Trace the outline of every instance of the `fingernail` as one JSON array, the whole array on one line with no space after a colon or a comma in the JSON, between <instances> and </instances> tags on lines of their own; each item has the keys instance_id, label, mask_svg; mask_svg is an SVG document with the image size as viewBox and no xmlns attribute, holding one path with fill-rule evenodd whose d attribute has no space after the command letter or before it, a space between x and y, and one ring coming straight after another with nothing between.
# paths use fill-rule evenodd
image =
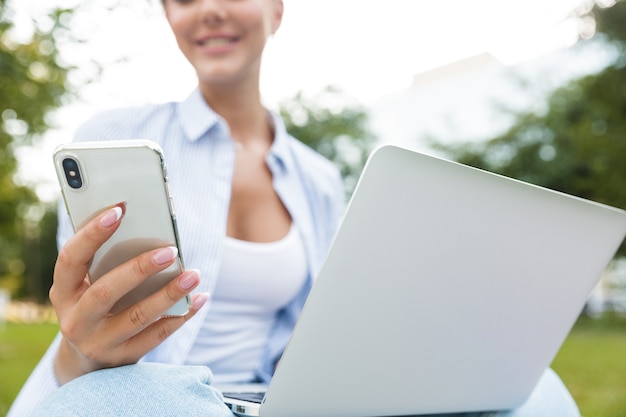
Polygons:
<instances>
[{"instance_id":1,"label":"fingernail","mask_svg":"<svg viewBox=\"0 0 626 417\"><path fill-rule=\"evenodd\" d=\"M179 285L182 290L188 290L195 286L199 281L199 270L189 270L184 273L179 279Z\"/></svg>"},{"instance_id":2,"label":"fingernail","mask_svg":"<svg viewBox=\"0 0 626 417\"><path fill-rule=\"evenodd\" d=\"M176 257L178 253L178 248L171 246L173 247L168 247L161 249L154 253L153 258L154 262L158 265L162 265L168 263Z\"/></svg>"},{"instance_id":3,"label":"fingernail","mask_svg":"<svg viewBox=\"0 0 626 417\"><path fill-rule=\"evenodd\" d=\"M197 311L198 310L206 303L209 298L209 294L207 293L198 293L194 298L192 304L192 309Z\"/></svg>"},{"instance_id":4,"label":"fingernail","mask_svg":"<svg viewBox=\"0 0 626 417\"><path fill-rule=\"evenodd\" d=\"M100 225L104 227L109 227L116 223L120 219L122 215L122 209L118 206L116 206L106 212L100 219Z\"/></svg>"}]
</instances>

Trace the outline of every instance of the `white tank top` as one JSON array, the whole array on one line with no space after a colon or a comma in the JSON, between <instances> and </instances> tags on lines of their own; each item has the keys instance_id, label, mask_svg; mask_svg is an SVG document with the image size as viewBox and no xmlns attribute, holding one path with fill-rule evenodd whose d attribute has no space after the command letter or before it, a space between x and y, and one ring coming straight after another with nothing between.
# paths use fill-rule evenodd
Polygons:
<instances>
[{"instance_id":1,"label":"white tank top","mask_svg":"<svg viewBox=\"0 0 626 417\"><path fill-rule=\"evenodd\" d=\"M187 363L193 365L207 365L211 367L216 383L247 382L254 379L253 370L258 367L261 355L278 311L289 303L299 292L307 278L307 260L302 240L293 223L288 234L280 240L267 243L248 242L226 237L224 243L224 249L219 276L212 298L210 310L199 332L196 342L192 347Z\"/></svg>"}]
</instances>

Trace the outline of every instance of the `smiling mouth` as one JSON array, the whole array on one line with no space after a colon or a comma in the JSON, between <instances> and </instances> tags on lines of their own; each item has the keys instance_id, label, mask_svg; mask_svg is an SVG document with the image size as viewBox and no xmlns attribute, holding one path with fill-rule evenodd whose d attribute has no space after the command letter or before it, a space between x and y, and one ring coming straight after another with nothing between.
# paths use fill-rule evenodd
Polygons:
<instances>
[{"instance_id":1,"label":"smiling mouth","mask_svg":"<svg viewBox=\"0 0 626 417\"><path fill-rule=\"evenodd\" d=\"M213 47L222 46L228 45L234 43L236 40L233 38L210 38L199 42L200 45L203 46Z\"/></svg>"}]
</instances>

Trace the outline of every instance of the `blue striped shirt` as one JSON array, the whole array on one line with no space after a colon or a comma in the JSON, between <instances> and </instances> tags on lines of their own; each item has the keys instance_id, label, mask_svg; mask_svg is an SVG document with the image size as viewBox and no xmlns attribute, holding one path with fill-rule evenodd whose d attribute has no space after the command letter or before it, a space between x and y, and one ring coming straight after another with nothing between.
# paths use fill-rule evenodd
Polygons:
<instances>
[{"instance_id":1,"label":"blue striped shirt","mask_svg":"<svg viewBox=\"0 0 626 417\"><path fill-rule=\"evenodd\" d=\"M160 144L164 151L172 195L176 206L177 220L186 267L200 270L202 278L198 292L212 292L218 275L223 240L225 236L235 154L235 147L226 122L209 107L197 89L184 101L105 111L86 122L76 132L75 141L134 139L149 139ZM320 268L335 232L344 207L344 192L339 172L333 164L288 134L281 118L272 113L275 129L275 137L271 148L266 157L266 162L273 176L273 183L276 192L289 212L305 246L308 264L308 281L295 299L279 313L261 360L261 366L254 372L261 381L268 381L293 329L315 276ZM202 309L177 332L145 356L142 360L176 364L184 364L205 316L210 310L210 304ZM36 404L57 387L51 365L59 342L57 338L27 382L14 405L14 415L22 415L24 410ZM72 228L64 209L60 207L58 242L60 246L72 235Z\"/></svg>"}]
</instances>

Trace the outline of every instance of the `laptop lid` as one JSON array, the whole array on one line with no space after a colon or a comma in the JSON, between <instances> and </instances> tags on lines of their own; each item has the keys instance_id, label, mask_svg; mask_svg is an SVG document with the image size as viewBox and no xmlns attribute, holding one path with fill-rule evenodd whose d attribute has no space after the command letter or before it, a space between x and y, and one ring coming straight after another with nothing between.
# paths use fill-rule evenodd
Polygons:
<instances>
[{"instance_id":1,"label":"laptop lid","mask_svg":"<svg viewBox=\"0 0 626 417\"><path fill-rule=\"evenodd\" d=\"M368 161L325 262L265 396L259 415L272 417L341 416L382 416L508 409L522 404L554 357L579 314L589 294L626 234L626 212L445 160L393 146L384 146L375 151Z\"/></svg>"}]
</instances>

